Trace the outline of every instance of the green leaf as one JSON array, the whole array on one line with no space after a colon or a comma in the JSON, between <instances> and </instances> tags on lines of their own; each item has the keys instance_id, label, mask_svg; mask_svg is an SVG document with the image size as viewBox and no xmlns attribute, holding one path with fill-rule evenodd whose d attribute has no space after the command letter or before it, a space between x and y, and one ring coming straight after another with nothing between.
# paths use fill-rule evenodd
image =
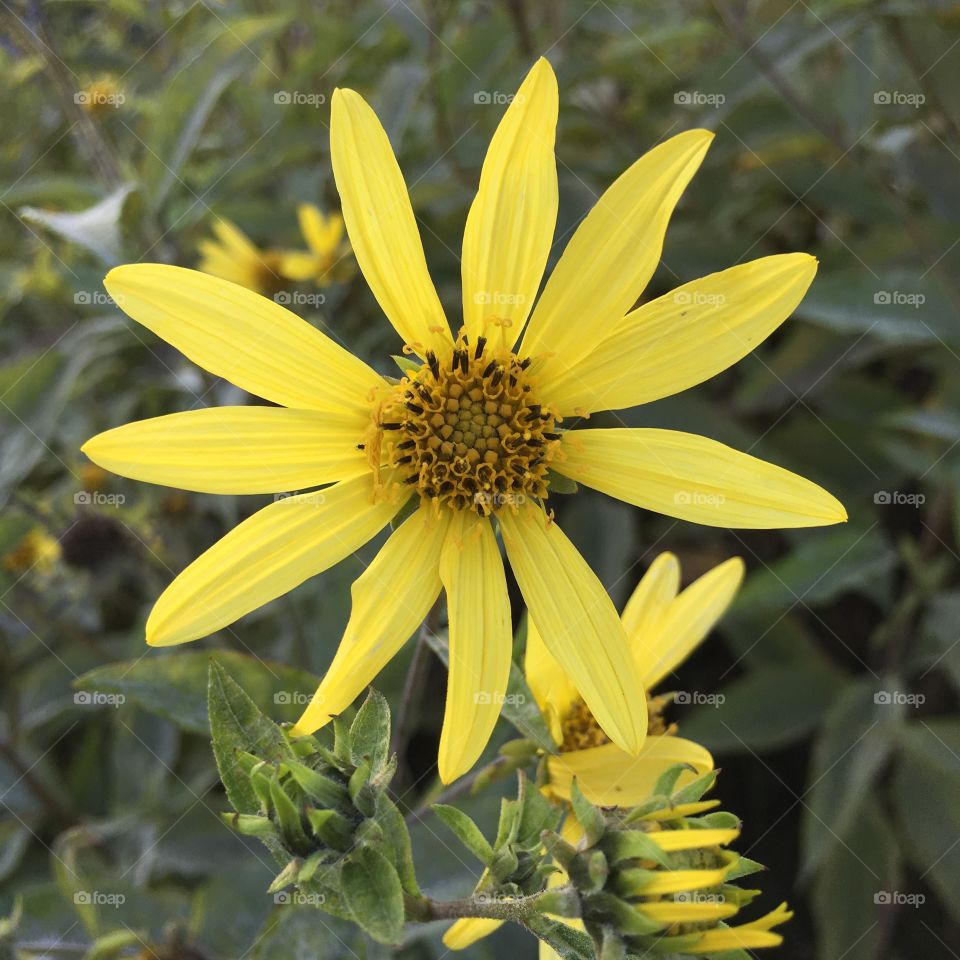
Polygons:
<instances>
[{"instance_id":1,"label":"green leaf","mask_svg":"<svg viewBox=\"0 0 960 960\"><path fill-rule=\"evenodd\" d=\"M575 817L583 830L588 844L591 846L600 840L606 830L606 821L601 811L587 800L580 789L575 778L571 784L571 801Z\"/></svg>"},{"instance_id":2,"label":"green leaf","mask_svg":"<svg viewBox=\"0 0 960 960\"><path fill-rule=\"evenodd\" d=\"M404 891L413 896L420 896L420 891L415 871L410 834L403 816L396 805L384 791L377 795L376 821L381 825L391 854L390 858L396 867Z\"/></svg>"},{"instance_id":3,"label":"green leaf","mask_svg":"<svg viewBox=\"0 0 960 960\"><path fill-rule=\"evenodd\" d=\"M442 804L433 804L432 809L437 815L454 833L467 849L471 851L485 866L489 866L493 858L493 849L473 820L466 814L454 807Z\"/></svg>"},{"instance_id":4,"label":"green leaf","mask_svg":"<svg viewBox=\"0 0 960 960\"><path fill-rule=\"evenodd\" d=\"M386 858L371 847L360 847L350 854L343 865L342 874L343 898L354 919L377 943L396 944L402 939L404 923L404 904L401 884L395 868Z\"/></svg>"},{"instance_id":5,"label":"green leaf","mask_svg":"<svg viewBox=\"0 0 960 960\"><path fill-rule=\"evenodd\" d=\"M338 783L301 763L294 761L287 761L284 765L294 779L308 797L323 807L338 808L349 808L350 800L348 791L342 784Z\"/></svg>"},{"instance_id":6,"label":"green leaf","mask_svg":"<svg viewBox=\"0 0 960 960\"><path fill-rule=\"evenodd\" d=\"M375 777L384 767L388 757L390 742L390 710L385 698L378 692L371 688L366 699L360 708L350 728L350 751L353 762L359 764L364 760L369 761L371 773Z\"/></svg>"},{"instance_id":7,"label":"green leaf","mask_svg":"<svg viewBox=\"0 0 960 960\"><path fill-rule=\"evenodd\" d=\"M208 734L210 727L207 715L208 668L212 658L229 672L251 698L280 722L297 720L319 680L307 671L233 651L219 651L212 655L202 652L151 654L134 660L112 663L87 672L73 682L76 689L122 695L145 709L172 721L190 732Z\"/></svg>"},{"instance_id":8,"label":"green leaf","mask_svg":"<svg viewBox=\"0 0 960 960\"><path fill-rule=\"evenodd\" d=\"M850 684L823 718L820 736L814 749L810 773L811 783L803 813L802 826L803 848L803 872L808 875L820 865L826 855L835 845L842 844L858 817L862 807L871 794L875 779L891 750L894 730L901 720L901 711L896 704L885 704L877 681L863 680Z\"/></svg>"},{"instance_id":9,"label":"green leaf","mask_svg":"<svg viewBox=\"0 0 960 960\"><path fill-rule=\"evenodd\" d=\"M525 921L525 926L543 942L549 946L564 960L595 960L595 953L592 940L585 933L566 924L549 918L541 914L536 914Z\"/></svg>"},{"instance_id":10,"label":"green leaf","mask_svg":"<svg viewBox=\"0 0 960 960\"><path fill-rule=\"evenodd\" d=\"M261 810L259 800L251 785L245 767L235 759L238 751L245 751L272 763L296 760L286 738L277 725L265 717L243 690L228 674L217 660L211 660L209 668L209 714L213 750L220 775L229 799L235 810L241 813L259 814Z\"/></svg>"}]
</instances>

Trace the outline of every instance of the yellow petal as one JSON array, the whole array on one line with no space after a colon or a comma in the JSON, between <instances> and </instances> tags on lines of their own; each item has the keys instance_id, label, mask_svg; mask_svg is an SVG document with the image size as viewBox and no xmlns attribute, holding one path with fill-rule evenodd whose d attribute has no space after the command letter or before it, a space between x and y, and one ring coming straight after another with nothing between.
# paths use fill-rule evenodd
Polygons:
<instances>
[{"instance_id":1,"label":"yellow petal","mask_svg":"<svg viewBox=\"0 0 960 960\"><path fill-rule=\"evenodd\" d=\"M702 576L688 587L672 602L662 618L659 634L655 637L638 635L632 639L643 681L647 689L653 688L691 654L728 609L743 579L744 565L740 558L731 558Z\"/></svg>"},{"instance_id":2,"label":"yellow petal","mask_svg":"<svg viewBox=\"0 0 960 960\"><path fill-rule=\"evenodd\" d=\"M637 887L635 893L648 896L679 893L717 886L724 882L729 868L724 867L717 869L684 869L664 871L654 871L652 877L644 884Z\"/></svg>"},{"instance_id":3,"label":"yellow petal","mask_svg":"<svg viewBox=\"0 0 960 960\"><path fill-rule=\"evenodd\" d=\"M273 493L313 487L361 475L370 470L366 455L356 447L367 423L361 414L342 415L274 407L208 407L127 424L97 435L83 444L82 451L99 466L132 479L190 490L221 494Z\"/></svg>"},{"instance_id":4,"label":"yellow petal","mask_svg":"<svg viewBox=\"0 0 960 960\"><path fill-rule=\"evenodd\" d=\"M737 927L717 928L705 932L695 944L674 948L676 953L702 956L736 950L751 950L781 946L783 939L782 935L766 931L747 929Z\"/></svg>"},{"instance_id":5,"label":"yellow petal","mask_svg":"<svg viewBox=\"0 0 960 960\"><path fill-rule=\"evenodd\" d=\"M677 558L672 553L662 553L656 557L642 578L625 606L622 619L634 659L646 690L651 689L644 679L643 644L658 643L660 622L677 593L680 581L680 567Z\"/></svg>"},{"instance_id":6,"label":"yellow petal","mask_svg":"<svg viewBox=\"0 0 960 960\"><path fill-rule=\"evenodd\" d=\"M548 281L524 336L521 354L542 356L537 366L547 384L549 377L575 365L588 346L601 342L636 302L659 262L668 221L683 190L699 166L714 135L707 130L688 130L656 146L632 165L603 194L575 232Z\"/></svg>"},{"instance_id":7,"label":"yellow petal","mask_svg":"<svg viewBox=\"0 0 960 960\"><path fill-rule=\"evenodd\" d=\"M657 779L671 766L685 763L695 769L683 773L679 781L681 785L714 768L710 753L697 743L674 736L648 736L638 756L632 757L613 744L558 754L547 759L551 791L561 799L569 799L572 779L576 778L580 788L589 801L598 805L628 807L638 805L648 798Z\"/></svg>"},{"instance_id":8,"label":"yellow petal","mask_svg":"<svg viewBox=\"0 0 960 960\"><path fill-rule=\"evenodd\" d=\"M348 707L417 629L440 594L439 564L441 550L449 523L450 513L444 510L439 517L433 511L420 508L393 532L372 563L351 586L352 606L350 619L333 660L314 696L293 730L295 737L312 733Z\"/></svg>"},{"instance_id":9,"label":"yellow petal","mask_svg":"<svg viewBox=\"0 0 960 960\"><path fill-rule=\"evenodd\" d=\"M734 828L724 829L720 828L708 829L691 828L676 830L652 831L647 834L663 851L672 852L727 845L739 836L739 830Z\"/></svg>"},{"instance_id":10,"label":"yellow petal","mask_svg":"<svg viewBox=\"0 0 960 960\"><path fill-rule=\"evenodd\" d=\"M279 256L277 270L285 278L299 282L317 278L320 265L318 258L315 254L301 251L283 251Z\"/></svg>"},{"instance_id":11,"label":"yellow petal","mask_svg":"<svg viewBox=\"0 0 960 960\"><path fill-rule=\"evenodd\" d=\"M564 459L555 463L555 469L568 477L624 501L652 511L709 526L761 529L818 526L846 521L847 515L842 505L831 494L805 478L704 437L670 430L617 428L576 430L564 434Z\"/></svg>"},{"instance_id":12,"label":"yellow petal","mask_svg":"<svg viewBox=\"0 0 960 960\"><path fill-rule=\"evenodd\" d=\"M404 180L385 131L373 111L360 95L350 89L336 89L333 95L331 114L331 158L347 231L358 263L370 288L387 317L406 343L423 355L426 349L441 350L451 344L448 324L428 271L418 230Z\"/></svg>"},{"instance_id":13,"label":"yellow petal","mask_svg":"<svg viewBox=\"0 0 960 960\"><path fill-rule=\"evenodd\" d=\"M255 257L259 254L259 250L235 224L225 219L219 219L213 223L214 234L229 254L239 257Z\"/></svg>"},{"instance_id":14,"label":"yellow petal","mask_svg":"<svg viewBox=\"0 0 960 960\"><path fill-rule=\"evenodd\" d=\"M817 269L817 259L802 252L765 257L688 283L626 315L608 337L572 368L542 383L553 404L565 415L627 408L673 395L709 379L746 356L790 316L811 284Z\"/></svg>"},{"instance_id":15,"label":"yellow petal","mask_svg":"<svg viewBox=\"0 0 960 960\"><path fill-rule=\"evenodd\" d=\"M501 926L504 921L481 918L462 918L453 923L442 938L444 946L451 950L462 950L492 933Z\"/></svg>"},{"instance_id":16,"label":"yellow petal","mask_svg":"<svg viewBox=\"0 0 960 960\"><path fill-rule=\"evenodd\" d=\"M528 615L527 622L527 634L524 667L526 680L537 703L546 717L557 744L561 741L559 725L561 719L579 698L576 686L547 648L534 621Z\"/></svg>"},{"instance_id":17,"label":"yellow petal","mask_svg":"<svg viewBox=\"0 0 960 960\"><path fill-rule=\"evenodd\" d=\"M531 617L537 624L548 648L576 685L586 704L608 737L629 753L637 754L646 734L646 703L627 645L624 629L604 588L566 536L539 508L514 513L501 511L500 520L506 551Z\"/></svg>"},{"instance_id":18,"label":"yellow petal","mask_svg":"<svg viewBox=\"0 0 960 960\"><path fill-rule=\"evenodd\" d=\"M449 783L469 770L484 750L498 718L506 691L512 656L512 629L509 598L503 565L491 522L466 511L455 511L440 558L440 576L447 598L449 629L449 669L444 720L439 748L438 769L441 781Z\"/></svg>"},{"instance_id":19,"label":"yellow petal","mask_svg":"<svg viewBox=\"0 0 960 960\"><path fill-rule=\"evenodd\" d=\"M666 924L676 924L691 923L707 920L721 920L735 915L739 909L737 905L716 901L705 900L677 901L664 900L656 902L644 902L636 905L637 911L650 919Z\"/></svg>"},{"instance_id":20,"label":"yellow petal","mask_svg":"<svg viewBox=\"0 0 960 960\"><path fill-rule=\"evenodd\" d=\"M192 270L161 264L135 264L112 269L103 283L123 312L161 337L203 368L253 394L284 406L331 411L370 410L369 392L385 382L371 368L322 333L275 302L235 284Z\"/></svg>"},{"instance_id":21,"label":"yellow petal","mask_svg":"<svg viewBox=\"0 0 960 960\"><path fill-rule=\"evenodd\" d=\"M325 216L319 208L312 204L304 203L298 206L297 213L301 232L309 248L316 254L320 256L326 256L335 252L342 239L344 226L342 218L337 214Z\"/></svg>"},{"instance_id":22,"label":"yellow petal","mask_svg":"<svg viewBox=\"0 0 960 960\"><path fill-rule=\"evenodd\" d=\"M467 218L463 244L462 271L463 313L466 329L472 341L482 334L496 347L512 345L519 335L535 299L550 250L558 209L558 189L554 147L558 108L557 82L550 64L543 57L533 66L505 113L491 141L481 173L479 188Z\"/></svg>"},{"instance_id":23,"label":"yellow petal","mask_svg":"<svg viewBox=\"0 0 960 960\"><path fill-rule=\"evenodd\" d=\"M147 643L157 646L167 646L203 637L227 625L345 558L373 537L395 514L399 505L381 500L373 502L373 478L368 475L342 482L324 490L278 499L239 524L179 574L157 601L147 621Z\"/></svg>"}]
</instances>

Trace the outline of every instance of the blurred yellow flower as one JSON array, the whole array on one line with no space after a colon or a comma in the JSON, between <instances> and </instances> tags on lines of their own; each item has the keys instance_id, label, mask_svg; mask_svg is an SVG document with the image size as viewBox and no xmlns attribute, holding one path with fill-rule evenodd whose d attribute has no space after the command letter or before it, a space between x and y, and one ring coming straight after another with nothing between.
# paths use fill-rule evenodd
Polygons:
<instances>
[{"instance_id":1,"label":"blurred yellow flower","mask_svg":"<svg viewBox=\"0 0 960 960\"><path fill-rule=\"evenodd\" d=\"M302 234L309 250L305 252L297 251L287 251L282 254L279 271L287 278L296 281L312 280L322 287L334 281L345 281L355 272L349 245L345 238L345 230L342 217L338 214L325 215L319 208L311 204L301 204L298 208L298 218Z\"/></svg>"},{"instance_id":2,"label":"blurred yellow flower","mask_svg":"<svg viewBox=\"0 0 960 960\"><path fill-rule=\"evenodd\" d=\"M272 294L281 288L283 281L279 270L285 254L278 250L258 248L235 224L225 219L219 219L213 223L213 231L216 239L205 239L198 245L201 256L198 268L205 273L225 279L261 294Z\"/></svg>"},{"instance_id":3,"label":"blurred yellow flower","mask_svg":"<svg viewBox=\"0 0 960 960\"><path fill-rule=\"evenodd\" d=\"M32 571L42 574L48 574L60 560L62 553L59 542L40 527L35 527L25 534L15 547L2 558L2 567L10 573L21 574Z\"/></svg>"},{"instance_id":4,"label":"blurred yellow flower","mask_svg":"<svg viewBox=\"0 0 960 960\"><path fill-rule=\"evenodd\" d=\"M508 107L489 147L462 241L463 328L455 339L429 274L405 183L383 127L368 104L351 89L334 92L331 117L331 154L346 227L360 270L409 353L417 355L399 382L391 381L282 306L231 283L173 266L138 264L113 269L104 284L124 311L214 374L278 405L193 410L119 427L90 440L83 449L94 462L129 477L203 492L246 494L327 488L278 499L243 522L182 572L158 600L147 623L147 642L167 646L209 635L352 554L410 505L414 506L352 589L353 611L337 655L294 732L310 734L343 711L397 653L445 589L449 616L450 668L438 766L446 782L471 768L493 731L507 686L512 646L510 607L498 531L532 619L606 735L628 754L640 752L647 731L645 702L622 624L604 588L543 506L556 472L647 509L714 526L813 527L847 518L836 498L804 478L703 437L663 429L558 429L563 418L643 403L692 387L745 356L789 316L813 278L817 262L803 253L766 257L699 280L636 309L631 309L659 261L668 218L713 137L707 131L687 131L653 148L611 186L579 226L533 307L553 240L558 202L554 142L559 98L553 69L541 58Z\"/></svg>"}]
</instances>

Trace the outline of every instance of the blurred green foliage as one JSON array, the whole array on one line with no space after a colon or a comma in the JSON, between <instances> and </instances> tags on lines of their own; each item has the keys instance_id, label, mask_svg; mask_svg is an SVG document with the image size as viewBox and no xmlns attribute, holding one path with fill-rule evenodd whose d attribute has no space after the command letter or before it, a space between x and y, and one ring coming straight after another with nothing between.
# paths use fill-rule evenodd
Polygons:
<instances>
[{"instance_id":1,"label":"blurred green foliage","mask_svg":"<svg viewBox=\"0 0 960 960\"><path fill-rule=\"evenodd\" d=\"M207 655L214 654L273 717L290 720L331 657L348 613L348 586L377 546L185 653L146 650L142 626L150 604L174 574L262 500L189 495L106 476L84 463L78 447L91 434L136 418L243 399L234 388L203 373L113 308L99 283L110 264L150 259L191 265L214 216L227 216L264 245L299 245L294 209L301 200L336 209L328 152L329 95L338 83L360 89L382 116L409 182L433 276L453 319L459 314L459 241L487 142L511 93L538 54L548 55L560 78L560 216L554 257L598 193L641 153L667 135L700 124L718 137L677 212L650 296L699 275L767 253L801 249L818 255L821 273L795 318L742 364L693 391L626 414L627 423L696 430L801 472L839 495L851 515L846 527L781 533L710 530L652 516L589 493L557 504L564 526L621 603L657 551L677 551L690 578L734 552L747 559L749 580L722 628L676 677L692 705L672 710L684 733L712 747L724 769L717 795L746 818L741 851L770 865L765 906L787 897L798 909L781 956L828 960L960 953L960 714L960 518L956 492L960 469L960 6L934 0L632 3L620 0L314 3L65 1L4 5L0 94L6 130L0 146L0 353L0 909L0 955L180 958L382 956L384 950L312 909L271 900L263 852L219 824L225 802L210 755L203 700ZM288 291L299 314L376 362L399 347L360 277L343 286ZM413 828L421 882L439 896L466 894L477 878L433 818ZM410 770L404 805L415 806L431 788L445 673L436 663L403 760ZM531 938L506 928L469 954L533 956ZM443 957L438 929L426 928L407 942L404 957ZM401 656L377 683L396 702L406 664ZM490 831L494 805L470 801L469 811ZM60 543L37 554L39 530Z\"/></svg>"}]
</instances>

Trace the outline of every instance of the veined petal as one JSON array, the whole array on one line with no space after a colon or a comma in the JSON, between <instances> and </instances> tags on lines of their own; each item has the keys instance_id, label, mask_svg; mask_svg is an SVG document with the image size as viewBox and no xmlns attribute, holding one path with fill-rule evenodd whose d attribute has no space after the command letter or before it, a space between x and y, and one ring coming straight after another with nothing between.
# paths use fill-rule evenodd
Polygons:
<instances>
[{"instance_id":1,"label":"veined petal","mask_svg":"<svg viewBox=\"0 0 960 960\"><path fill-rule=\"evenodd\" d=\"M564 434L563 449L565 458L553 464L558 472L616 498L659 513L710 526L760 529L817 526L843 522L848 518L843 506L831 494L809 480L708 438L671 430L618 428L576 430Z\"/></svg>"},{"instance_id":2,"label":"veined petal","mask_svg":"<svg viewBox=\"0 0 960 960\"><path fill-rule=\"evenodd\" d=\"M526 679L541 711L545 715L556 742L561 742L560 721L579 697L576 686L550 652L532 618L527 616L527 634L524 667Z\"/></svg>"},{"instance_id":3,"label":"veined petal","mask_svg":"<svg viewBox=\"0 0 960 960\"><path fill-rule=\"evenodd\" d=\"M506 111L490 143L481 173L479 188L468 215L463 242L462 279L464 324L472 341L482 334L496 347L511 346L520 333L539 289L555 229L558 204L557 174L554 147L558 108L558 93L555 75L548 61L541 57L528 74Z\"/></svg>"},{"instance_id":4,"label":"veined petal","mask_svg":"<svg viewBox=\"0 0 960 960\"><path fill-rule=\"evenodd\" d=\"M441 549L449 526L450 512L445 510L438 516L431 510L420 508L393 532L370 565L351 587L352 605L350 619L333 660L311 701L292 731L295 736L307 735L320 728L348 707L400 649L422 622L440 594L439 568Z\"/></svg>"},{"instance_id":5,"label":"veined petal","mask_svg":"<svg viewBox=\"0 0 960 960\"><path fill-rule=\"evenodd\" d=\"M740 558L731 558L709 571L685 589L670 605L660 623L660 630L656 636L637 634L631 637L633 648L638 655L638 664L643 682L648 690L654 687L690 655L724 614L732 601L743 579L744 565Z\"/></svg>"},{"instance_id":6,"label":"veined petal","mask_svg":"<svg viewBox=\"0 0 960 960\"><path fill-rule=\"evenodd\" d=\"M449 668L445 712L439 748L438 768L441 781L449 783L469 770L484 750L499 716L509 677L512 654L512 629L506 579L500 553L490 521L467 511L455 511L440 557L440 575L447 597L449 628Z\"/></svg>"},{"instance_id":7,"label":"veined petal","mask_svg":"<svg viewBox=\"0 0 960 960\"><path fill-rule=\"evenodd\" d=\"M766 257L690 282L624 316L601 344L571 368L546 383L551 401L564 415L627 408L673 395L711 378L750 353L791 315L813 281L818 264L815 258L802 252Z\"/></svg>"},{"instance_id":8,"label":"veined petal","mask_svg":"<svg viewBox=\"0 0 960 960\"><path fill-rule=\"evenodd\" d=\"M648 881L636 888L636 893L648 896L664 894L670 894L702 889L720 885L725 879L729 871L728 867L713 869L686 869L654 871Z\"/></svg>"},{"instance_id":9,"label":"veined petal","mask_svg":"<svg viewBox=\"0 0 960 960\"><path fill-rule=\"evenodd\" d=\"M442 937L444 946L451 950L460 950L465 949L482 938L488 936L500 927L504 921L484 918L461 918L452 924Z\"/></svg>"},{"instance_id":10,"label":"veined petal","mask_svg":"<svg viewBox=\"0 0 960 960\"><path fill-rule=\"evenodd\" d=\"M630 167L603 194L575 232L547 283L524 336L521 354L541 356L538 365L545 387L549 386L550 378L575 365L583 354L587 343L591 346L604 340L639 297L659 262L668 221L683 190L699 166L714 136L708 131L695 129L679 134L653 148Z\"/></svg>"},{"instance_id":11,"label":"veined petal","mask_svg":"<svg viewBox=\"0 0 960 960\"><path fill-rule=\"evenodd\" d=\"M201 492L224 494L274 493L318 486L362 475L370 470L369 461L357 445L369 420L361 414L334 414L277 407L238 406L200 409L143 420L108 430L87 441L81 449L91 460L109 471L137 480Z\"/></svg>"},{"instance_id":12,"label":"veined petal","mask_svg":"<svg viewBox=\"0 0 960 960\"><path fill-rule=\"evenodd\" d=\"M375 536L402 505L373 499L374 484L371 474L339 483L324 490L278 499L239 524L179 574L157 601L146 623L147 643L156 646L169 646L203 637L227 625L337 563Z\"/></svg>"},{"instance_id":13,"label":"veined petal","mask_svg":"<svg viewBox=\"0 0 960 960\"><path fill-rule=\"evenodd\" d=\"M668 924L692 923L707 920L721 920L735 915L739 909L737 905L716 901L689 901L664 900L655 902L642 902L635 905L638 912L653 920Z\"/></svg>"},{"instance_id":14,"label":"veined petal","mask_svg":"<svg viewBox=\"0 0 960 960\"><path fill-rule=\"evenodd\" d=\"M538 625L547 647L577 686L582 698L608 737L632 755L639 752L646 734L646 704L629 651L623 627L605 589L569 540L541 509L501 512L499 519L508 556L532 619Z\"/></svg>"},{"instance_id":15,"label":"veined petal","mask_svg":"<svg viewBox=\"0 0 960 960\"><path fill-rule=\"evenodd\" d=\"M372 292L389 320L406 343L423 355L426 350L448 348L452 342L446 317L427 268L420 236L403 177L386 134L375 113L359 94L349 89L334 90L331 112L331 159L346 228L359 266Z\"/></svg>"},{"instance_id":16,"label":"veined petal","mask_svg":"<svg viewBox=\"0 0 960 960\"><path fill-rule=\"evenodd\" d=\"M688 829L652 831L647 834L661 849L667 852L672 852L684 850L701 849L713 846L724 846L730 843L738 837L740 831L735 828L692 828Z\"/></svg>"},{"instance_id":17,"label":"veined petal","mask_svg":"<svg viewBox=\"0 0 960 960\"><path fill-rule=\"evenodd\" d=\"M694 771L684 771L679 781L680 786L713 769L713 760L708 751L695 742L674 736L651 735L647 737L639 754L634 758L612 743L592 748L561 753L547 758L551 792L562 799L569 800L571 784L574 776L587 799L598 805L630 807L647 800L658 778L672 765L687 763Z\"/></svg>"},{"instance_id":18,"label":"veined petal","mask_svg":"<svg viewBox=\"0 0 960 960\"><path fill-rule=\"evenodd\" d=\"M180 267L158 264L135 264L114 268L103 283L120 308L129 316L157 334L203 368L256 395L288 407L334 411L370 410L370 390L385 384L381 376L327 336L275 302L228 281Z\"/></svg>"},{"instance_id":19,"label":"veined petal","mask_svg":"<svg viewBox=\"0 0 960 960\"><path fill-rule=\"evenodd\" d=\"M664 615L677 594L680 582L680 568L678 560L673 554L664 552L657 556L641 579L626 605L621 618L642 681L645 685L645 690L650 690L645 681L644 656L644 644L656 645L660 636L659 627Z\"/></svg>"}]
</instances>

